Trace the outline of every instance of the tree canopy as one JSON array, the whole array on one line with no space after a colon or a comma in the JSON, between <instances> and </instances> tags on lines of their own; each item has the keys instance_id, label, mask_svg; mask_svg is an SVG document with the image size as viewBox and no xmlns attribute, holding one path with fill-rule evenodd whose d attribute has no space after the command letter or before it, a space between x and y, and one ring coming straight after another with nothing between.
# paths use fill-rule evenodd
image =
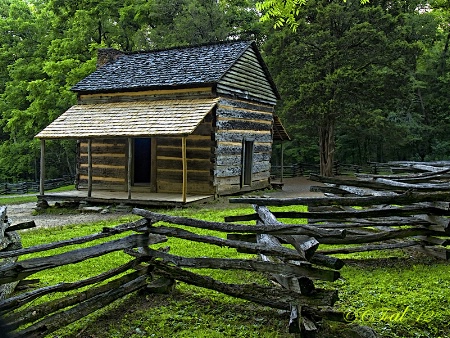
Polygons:
<instances>
[{"instance_id":1,"label":"tree canopy","mask_svg":"<svg viewBox=\"0 0 450 338\"><path fill-rule=\"evenodd\" d=\"M252 39L257 41L283 99L277 109L294 140L286 147L286 161L322 161L325 174L335 160L359 164L368 161L448 159L450 155L448 96L449 88L450 2L446 0L423 1L417 0L266 0L258 3L252 0L221 0L217 1L195 0L104 0L0 0L0 181L38 178L39 146L33 136L76 102L75 94L69 90L72 86L95 69L97 48L111 47L126 51L134 51L227 40ZM73 173L76 154L73 141L49 142L47 148L49 177Z\"/></svg>"},{"instance_id":2,"label":"tree canopy","mask_svg":"<svg viewBox=\"0 0 450 338\"><path fill-rule=\"evenodd\" d=\"M321 164L321 174L332 175L332 166L336 159L345 162L363 164L367 161L383 161L395 159L426 159L435 156L430 145L436 141L434 132L441 129L433 125L430 115L424 108L423 89L417 87L432 85L421 82L418 68L424 59L424 55L435 41L439 26L435 11L425 10L429 2L417 1L372 1L363 5L358 1L320 1L310 0L297 7L295 32L290 26L271 32L265 46L267 59L284 98L280 112L289 125L295 124L294 134L296 140L302 140L301 150L287 153L299 160L319 160ZM294 144L297 150L300 145Z\"/></svg>"}]
</instances>

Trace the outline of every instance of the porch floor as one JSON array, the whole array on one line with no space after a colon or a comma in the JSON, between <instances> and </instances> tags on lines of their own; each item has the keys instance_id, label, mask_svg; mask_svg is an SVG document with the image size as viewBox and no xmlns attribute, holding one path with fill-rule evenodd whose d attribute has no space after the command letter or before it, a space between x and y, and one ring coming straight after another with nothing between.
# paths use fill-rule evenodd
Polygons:
<instances>
[{"instance_id":1,"label":"porch floor","mask_svg":"<svg viewBox=\"0 0 450 338\"><path fill-rule=\"evenodd\" d=\"M83 201L101 204L120 204L142 206L180 206L202 201L203 202L209 201L214 199L214 195L186 195L186 203L183 203L182 194L160 193L134 192L131 193L131 199L128 199L128 193L126 192L101 190L97 191L92 191L91 197L88 197L87 190L74 190L72 191L43 193L45 195L37 195L38 200L55 201L74 201L79 202Z\"/></svg>"}]
</instances>

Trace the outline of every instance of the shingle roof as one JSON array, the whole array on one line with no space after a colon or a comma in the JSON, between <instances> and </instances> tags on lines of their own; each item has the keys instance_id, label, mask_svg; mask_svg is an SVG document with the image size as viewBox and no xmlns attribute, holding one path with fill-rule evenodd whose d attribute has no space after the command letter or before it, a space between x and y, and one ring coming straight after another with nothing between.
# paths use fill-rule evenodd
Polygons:
<instances>
[{"instance_id":1,"label":"shingle roof","mask_svg":"<svg viewBox=\"0 0 450 338\"><path fill-rule=\"evenodd\" d=\"M202 84L216 84L220 79L245 51L253 43L249 41L232 42L155 51L124 54L114 62L109 63L98 69L75 85L72 90L76 92L114 92L130 90L142 90L147 88L192 86Z\"/></svg>"},{"instance_id":2,"label":"shingle roof","mask_svg":"<svg viewBox=\"0 0 450 338\"><path fill-rule=\"evenodd\" d=\"M203 119L214 107L219 99L204 99L165 100L109 103L78 105L73 106L59 117L36 136L41 139L70 138L81 139L85 138L126 137L140 137L163 136L188 135L192 133Z\"/></svg>"}]
</instances>

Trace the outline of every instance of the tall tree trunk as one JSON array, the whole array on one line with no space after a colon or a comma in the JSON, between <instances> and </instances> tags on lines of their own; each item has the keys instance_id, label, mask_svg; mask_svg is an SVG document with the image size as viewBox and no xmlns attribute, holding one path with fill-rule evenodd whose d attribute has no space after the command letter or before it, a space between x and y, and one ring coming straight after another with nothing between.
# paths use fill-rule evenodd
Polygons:
<instances>
[{"instance_id":1,"label":"tall tree trunk","mask_svg":"<svg viewBox=\"0 0 450 338\"><path fill-rule=\"evenodd\" d=\"M319 128L319 136L320 158L320 175L329 177L333 176L333 167L335 147L335 134L334 136L335 123L334 119L326 119Z\"/></svg>"}]
</instances>

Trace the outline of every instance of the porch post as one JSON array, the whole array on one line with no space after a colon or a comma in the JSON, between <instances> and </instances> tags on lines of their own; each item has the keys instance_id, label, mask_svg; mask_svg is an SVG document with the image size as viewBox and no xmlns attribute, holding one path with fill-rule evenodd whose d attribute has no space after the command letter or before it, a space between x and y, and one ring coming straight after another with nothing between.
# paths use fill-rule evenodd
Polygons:
<instances>
[{"instance_id":1,"label":"porch post","mask_svg":"<svg viewBox=\"0 0 450 338\"><path fill-rule=\"evenodd\" d=\"M88 156L88 191L87 196L90 197L92 196L92 139L88 139L88 150L87 148Z\"/></svg>"},{"instance_id":2,"label":"porch post","mask_svg":"<svg viewBox=\"0 0 450 338\"><path fill-rule=\"evenodd\" d=\"M127 139L128 143L128 161L127 180L127 187L128 197L127 197L130 201L131 197L132 175L132 172L131 172L133 160L132 138L129 138Z\"/></svg>"},{"instance_id":3,"label":"porch post","mask_svg":"<svg viewBox=\"0 0 450 338\"><path fill-rule=\"evenodd\" d=\"M45 140L43 139L41 139L40 150L41 150L40 167L40 185L39 192L41 196L44 195L44 191L45 175Z\"/></svg>"},{"instance_id":4,"label":"porch post","mask_svg":"<svg viewBox=\"0 0 450 338\"><path fill-rule=\"evenodd\" d=\"M284 143L285 142L281 141L281 182L280 180L281 184L283 182L284 170Z\"/></svg>"},{"instance_id":5,"label":"porch post","mask_svg":"<svg viewBox=\"0 0 450 338\"><path fill-rule=\"evenodd\" d=\"M182 182L182 202L186 204L187 196L187 167L186 148L186 137L182 137L182 169L183 173Z\"/></svg>"}]
</instances>

